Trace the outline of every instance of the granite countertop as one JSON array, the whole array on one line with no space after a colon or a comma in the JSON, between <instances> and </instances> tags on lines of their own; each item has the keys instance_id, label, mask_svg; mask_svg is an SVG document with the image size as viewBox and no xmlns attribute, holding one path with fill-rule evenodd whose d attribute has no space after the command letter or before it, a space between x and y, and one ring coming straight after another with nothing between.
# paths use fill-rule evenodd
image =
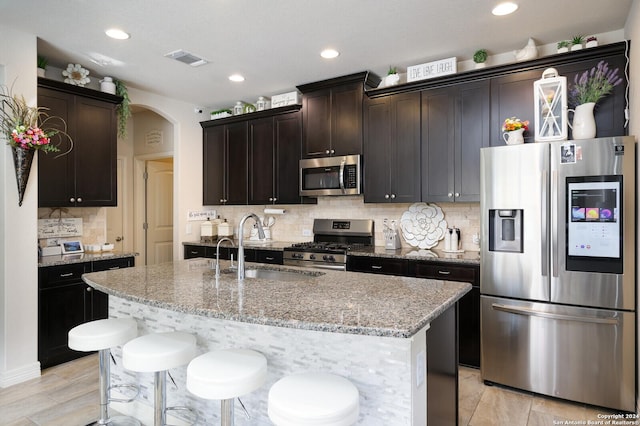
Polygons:
<instances>
[{"instance_id":1,"label":"granite countertop","mask_svg":"<svg viewBox=\"0 0 640 426\"><path fill-rule=\"evenodd\" d=\"M465 251L461 253L447 253L439 249L423 250L411 247L406 247L394 250L388 250L381 246L377 246L372 249L353 250L348 253L349 255L360 256L385 257L389 258L410 259L425 261L435 261L459 263L465 263L473 265L480 265L480 251ZM294 242L278 241L248 241L244 240L244 248L268 250L277 250L281 251L285 248L291 246ZM216 243L188 242L183 242L183 246L186 245L212 247L216 248ZM223 248L231 245L226 241L222 243ZM237 245L237 241L233 243Z\"/></svg>"},{"instance_id":2,"label":"granite countertop","mask_svg":"<svg viewBox=\"0 0 640 426\"><path fill-rule=\"evenodd\" d=\"M91 286L108 294L129 300L179 312L248 323L321 331L405 338L411 337L447 309L472 288L469 283L337 271L309 269L296 267L246 263L247 269L255 268L298 272L310 276L294 281L282 281L248 278L239 283L234 273L228 271L229 261L219 262L223 272L217 280L209 259L198 258L147 266L84 274L83 279Z\"/></svg>"},{"instance_id":3,"label":"granite countertop","mask_svg":"<svg viewBox=\"0 0 640 426\"><path fill-rule=\"evenodd\" d=\"M43 267L63 265L78 263L97 261L129 257L136 256L139 254L135 252L126 252L110 251L112 252L88 253L69 254L63 255L43 256L38 258L38 267Z\"/></svg>"}]
</instances>

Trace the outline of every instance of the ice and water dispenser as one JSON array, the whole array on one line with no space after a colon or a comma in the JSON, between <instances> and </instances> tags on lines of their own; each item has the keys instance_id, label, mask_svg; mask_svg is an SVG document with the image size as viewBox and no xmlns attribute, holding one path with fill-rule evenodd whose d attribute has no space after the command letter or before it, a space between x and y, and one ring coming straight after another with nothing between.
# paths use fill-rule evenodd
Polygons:
<instances>
[{"instance_id":1,"label":"ice and water dispenser","mask_svg":"<svg viewBox=\"0 0 640 426\"><path fill-rule=\"evenodd\" d=\"M489 209L489 251L512 252L523 253L523 209Z\"/></svg>"}]
</instances>

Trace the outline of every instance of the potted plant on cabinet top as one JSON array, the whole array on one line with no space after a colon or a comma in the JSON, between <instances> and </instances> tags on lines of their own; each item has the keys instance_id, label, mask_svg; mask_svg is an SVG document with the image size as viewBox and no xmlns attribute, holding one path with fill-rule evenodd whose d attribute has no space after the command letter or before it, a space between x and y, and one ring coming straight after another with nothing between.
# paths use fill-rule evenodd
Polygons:
<instances>
[{"instance_id":1,"label":"potted plant on cabinet top","mask_svg":"<svg viewBox=\"0 0 640 426\"><path fill-rule=\"evenodd\" d=\"M583 48L584 40L585 42L584 36L580 35L576 36L574 36L571 41L571 46L570 50L572 51L579 50Z\"/></svg>"},{"instance_id":2,"label":"potted plant on cabinet top","mask_svg":"<svg viewBox=\"0 0 640 426\"><path fill-rule=\"evenodd\" d=\"M598 46L598 42L597 37L593 36L591 36L586 39L585 47L589 48Z\"/></svg>"},{"instance_id":3,"label":"potted plant on cabinet top","mask_svg":"<svg viewBox=\"0 0 640 426\"><path fill-rule=\"evenodd\" d=\"M473 60L475 63L475 68L484 68L486 65L486 61L488 57L488 53L487 53L486 49L480 49L475 52L473 56Z\"/></svg>"},{"instance_id":4,"label":"potted plant on cabinet top","mask_svg":"<svg viewBox=\"0 0 640 426\"><path fill-rule=\"evenodd\" d=\"M48 59L41 55L37 55L37 73L38 77L45 77L45 73L46 67L48 63Z\"/></svg>"},{"instance_id":5,"label":"potted plant on cabinet top","mask_svg":"<svg viewBox=\"0 0 640 426\"><path fill-rule=\"evenodd\" d=\"M569 48L571 44L570 41L566 40L563 40L557 43L557 53L564 53L569 51Z\"/></svg>"},{"instance_id":6,"label":"potted plant on cabinet top","mask_svg":"<svg viewBox=\"0 0 640 426\"><path fill-rule=\"evenodd\" d=\"M397 67L391 67L391 65L387 74L384 78L384 86L382 87L386 87L396 85L399 83L400 77L397 71Z\"/></svg>"}]
</instances>

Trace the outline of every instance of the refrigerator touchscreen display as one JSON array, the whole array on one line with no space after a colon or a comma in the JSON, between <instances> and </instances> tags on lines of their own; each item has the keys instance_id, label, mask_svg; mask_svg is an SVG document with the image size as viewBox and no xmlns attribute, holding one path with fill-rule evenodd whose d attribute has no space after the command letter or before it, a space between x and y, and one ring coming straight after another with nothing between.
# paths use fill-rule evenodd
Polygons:
<instances>
[{"instance_id":1,"label":"refrigerator touchscreen display","mask_svg":"<svg viewBox=\"0 0 640 426\"><path fill-rule=\"evenodd\" d=\"M621 222L622 224L621 210L622 176L591 176L589 177L567 177L567 184L567 252L568 260L567 265L570 270L570 258L591 258L590 263L594 258L621 260L622 253ZM610 272L608 266L601 272ZM594 265L589 265L589 269L598 268ZM579 270L583 269L573 264Z\"/></svg>"}]
</instances>

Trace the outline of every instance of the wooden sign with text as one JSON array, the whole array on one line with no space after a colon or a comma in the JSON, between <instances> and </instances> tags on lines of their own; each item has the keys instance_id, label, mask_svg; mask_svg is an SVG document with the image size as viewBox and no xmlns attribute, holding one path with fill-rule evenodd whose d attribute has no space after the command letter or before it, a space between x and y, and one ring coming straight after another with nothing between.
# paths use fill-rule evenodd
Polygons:
<instances>
[{"instance_id":1,"label":"wooden sign with text","mask_svg":"<svg viewBox=\"0 0 640 426\"><path fill-rule=\"evenodd\" d=\"M457 62L456 57L449 58L427 63L411 66L407 68L407 82L423 80L457 73Z\"/></svg>"}]
</instances>

